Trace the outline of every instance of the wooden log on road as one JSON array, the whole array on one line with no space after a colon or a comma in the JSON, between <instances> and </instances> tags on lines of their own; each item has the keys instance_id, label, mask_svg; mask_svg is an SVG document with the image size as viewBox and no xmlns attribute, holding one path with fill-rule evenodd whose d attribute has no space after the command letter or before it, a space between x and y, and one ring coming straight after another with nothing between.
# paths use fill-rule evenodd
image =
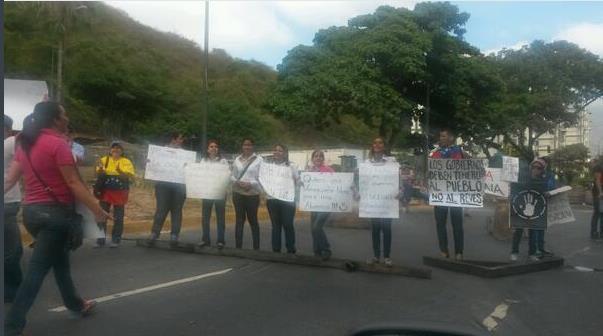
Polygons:
<instances>
[{"instance_id":1,"label":"wooden log on road","mask_svg":"<svg viewBox=\"0 0 603 336\"><path fill-rule=\"evenodd\" d=\"M332 258L328 260L324 261L317 257L311 256L276 253L267 251L229 248L218 249L213 247L206 247L200 248L191 243L179 243L176 245L171 245L169 241L162 240L158 240L152 243L146 239L136 239L136 245L142 247L154 248L189 253L194 253L213 256L232 257L248 259L259 261L274 262L305 266L331 268L339 269L351 272L355 271L403 276L425 279L431 279L431 269L394 264L391 268L381 264L369 265L364 262L355 261Z\"/></svg>"}]
</instances>

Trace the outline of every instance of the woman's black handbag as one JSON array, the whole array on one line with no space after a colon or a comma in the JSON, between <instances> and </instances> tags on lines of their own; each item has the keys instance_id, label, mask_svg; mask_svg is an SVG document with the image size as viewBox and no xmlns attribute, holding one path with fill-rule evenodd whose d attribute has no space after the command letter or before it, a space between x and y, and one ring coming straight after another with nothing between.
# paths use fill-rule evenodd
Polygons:
<instances>
[{"instance_id":1,"label":"woman's black handbag","mask_svg":"<svg viewBox=\"0 0 603 336\"><path fill-rule=\"evenodd\" d=\"M96 198L100 200L103 196L107 177L106 170L108 165L109 159L109 157L106 157L106 161L104 167L104 171L98 174L95 182L93 186L93 193Z\"/></svg>"}]
</instances>

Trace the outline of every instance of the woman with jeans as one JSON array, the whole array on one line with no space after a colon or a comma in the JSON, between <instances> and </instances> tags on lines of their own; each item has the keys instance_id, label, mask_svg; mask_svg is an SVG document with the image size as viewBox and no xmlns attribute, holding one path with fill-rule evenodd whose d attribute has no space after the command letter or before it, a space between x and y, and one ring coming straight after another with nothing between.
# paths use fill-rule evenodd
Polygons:
<instances>
[{"instance_id":1,"label":"woman with jeans","mask_svg":"<svg viewBox=\"0 0 603 336\"><path fill-rule=\"evenodd\" d=\"M215 207L217 228L217 245L218 249L222 249L225 244L224 231L225 233L225 207L226 199L202 199L202 239L198 246L203 247L211 245L210 232L210 226L212 207ZM206 150L206 155L202 158L201 162L206 163L220 164L228 166L228 162L221 155L219 151L219 145L218 141L213 139L208 141L208 147Z\"/></svg>"},{"instance_id":2,"label":"woman with jeans","mask_svg":"<svg viewBox=\"0 0 603 336\"><path fill-rule=\"evenodd\" d=\"M281 253L281 245L282 231L284 231L285 237L285 243L288 254L296 254L294 223L294 219L296 207L295 202L290 202L277 199L267 195L266 205L272 225L272 252ZM281 144L277 144L274 148L273 156L269 163L287 167L291 169L292 178L296 185L299 181L299 173L297 167L288 160L288 151L287 147Z\"/></svg>"},{"instance_id":3,"label":"woman with jeans","mask_svg":"<svg viewBox=\"0 0 603 336\"><path fill-rule=\"evenodd\" d=\"M182 222L182 211L186 198L186 189L184 184L160 181L155 182L156 212L154 218L150 240L153 242L159 238L164 223L168 213L171 215L171 230L170 241L172 245L177 244ZM184 141L183 133L175 132L171 136L167 147L174 148L181 148Z\"/></svg>"},{"instance_id":4,"label":"woman with jeans","mask_svg":"<svg viewBox=\"0 0 603 336\"><path fill-rule=\"evenodd\" d=\"M32 115L28 116L23 129L17 140L19 146L4 186L5 195L23 175L25 186L25 196L23 202L23 218L26 229L36 240L27 272L17 292L13 305L6 316L5 325L5 335L20 335L26 323L26 316L36 297L47 273L52 269L65 306L73 313L79 316L85 316L91 313L95 303L81 299L76 290L71 277L69 257L70 243L70 227L82 224L75 221L75 200L80 201L92 211L98 221L105 221L109 216L98 204L92 195L81 181L67 140L64 136L69 120L65 111L60 104L53 102L43 102L37 104Z\"/></svg>"},{"instance_id":5,"label":"woman with jeans","mask_svg":"<svg viewBox=\"0 0 603 336\"><path fill-rule=\"evenodd\" d=\"M100 200L100 205L105 211L109 212L112 206L115 219L112 234L112 241L110 247L114 248L119 246L123 232L125 209L129 194L129 185L130 181L135 175L134 167L131 161L123 156L123 146L118 142L112 142L110 149L110 155L102 157L96 169L97 174L105 174L106 178L104 182L103 191ZM105 238L99 238L97 241L97 247L101 247L105 245ZM106 220L97 224L106 232L107 225Z\"/></svg>"},{"instance_id":6,"label":"woman with jeans","mask_svg":"<svg viewBox=\"0 0 603 336\"><path fill-rule=\"evenodd\" d=\"M311 225L314 255L320 257L324 260L328 260L330 258L331 254L330 246L326 235L323 228L331 213L325 212L311 212ZM308 172L332 173L336 172L332 168L324 163L325 157L323 150L314 150L311 156L312 166L308 167Z\"/></svg>"},{"instance_id":7,"label":"woman with jeans","mask_svg":"<svg viewBox=\"0 0 603 336\"><path fill-rule=\"evenodd\" d=\"M391 235L391 228L392 218L369 218L372 230L372 243L374 256L366 262L370 265L380 263L381 252L383 253L384 263L388 267L392 266L393 263L390 257L391 245L392 238ZM382 166L389 163L395 162L394 158L386 155L384 138L378 137L374 139L369 152L369 157L366 163L376 166ZM381 241L383 241L383 246L381 249ZM399 195L395 196L399 198Z\"/></svg>"},{"instance_id":8,"label":"woman with jeans","mask_svg":"<svg viewBox=\"0 0 603 336\"><path fill-rule=\"evenodd\" d=\"M236 223L235 232L236 248L242 248L243 240L243 230L246 217L252 230L253 250L259 250L260 246L260 235L257 214L260 201L259 195L261 190L258 179L259 175L259 167L262 161L262 157L254 153L254 141L249 138L244 138L242 144L242 153L234 160L231 178L233 196L232 194L233 204L235 209Z\"/></svg>"}]
</instances>

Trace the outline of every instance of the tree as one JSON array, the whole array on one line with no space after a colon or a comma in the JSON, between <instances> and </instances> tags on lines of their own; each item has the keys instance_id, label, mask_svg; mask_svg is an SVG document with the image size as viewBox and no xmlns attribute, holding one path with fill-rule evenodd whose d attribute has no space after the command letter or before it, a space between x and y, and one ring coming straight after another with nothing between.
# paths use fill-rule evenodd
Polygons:
<instances>
[{"instance_id":1,"label":"tree","mask_svg":"<svg viewBox=\"0 0 603 336\"><path fill-rule=\"evenodd\" d=\"M373 14L363 15L350 19L347 26L320 30L315 36L313 46L298 46L292 49L277 68L279 72L278 81L270 101L270 107L275 115L294 124L311 124L321 129L340 122L342 115L350 115L360 119L390 143L396 142L405 129L409 129L412 117L427 121L424 115L426 102L430 98L431 121L437 126L455 127L469 137L480 134L485 119L480 116L486 113L493 96L500 91L501 82L491 62L482 56L478 49L465 42L462 37L465 23L470 15L458 12L458 8L448 3L420 3L412 11L404 8L380 7Z\"/></svg>"},{"instance_id":2,"label":"tree","mask_svg":"<svg viewBox=\"0 0 603 336\"><path fill-rule=\"evenodd\" d=\"M498 64L506 89L500 103L496 105L497 114L504 116L504 123L496 125L496 133L504 135L504 143L512 147L520 156L529 161L534 157L533 147L536 139L545 133L551 131L559 125L566 127L575 124L580 113L590 104L603 95L603 62L599 57L567 41L559 41L548 43L541 41L536 41L518 50L503 49L496 55L490 55Z\"/></svg>"},{"instance_id":3,"label":"tree","mask_svg":"<svg viewBox=\"0 0 603 336\"><path fill-rule=\"evenodd\" d=\"M589 154L588 148L582 144L573 144L561 148L557 150L550 155L550 162L551 160L553 170L566 185L571 185L581 176L587 171L587 161Z\"/></svg>"}]
</instances>

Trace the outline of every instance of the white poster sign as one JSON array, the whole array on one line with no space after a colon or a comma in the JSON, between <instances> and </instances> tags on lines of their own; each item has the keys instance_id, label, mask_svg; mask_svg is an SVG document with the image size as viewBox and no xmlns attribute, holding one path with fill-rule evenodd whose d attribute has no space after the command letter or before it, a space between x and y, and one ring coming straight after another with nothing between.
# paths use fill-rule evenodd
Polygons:
<instances>
[{"instance_id":1,"label":"white poster sign","mask_svg":"<svg viewBox=\"0 0 603 336\"><path fill-rule=\"evenodd\" d=\"M105 233L98 226L94 214L83 204L79 202L76 202L76 212L83 217L82 223L84 238L88 239L92 239L105 238Z\"/></svg>"},{"instance_id":2,"label":"white poster sign","mask_svg":"<svg viewBox=\"0 0 603 336\"><path fill-rule=\"evenodd\" d=\"M510 190L509 182L503 181L501 180L502 168L486 168L484 177L483 181L484 193L504 198L508 198Z\"/></svg>"},{"instance_id":3,"label":"white poster sign","mask_svg":"<svg viewBox=\"0 0 603 336\"><path fill-rule=\"evenodd\" d=\"M547 203L547 223L549 227L553 225L559 224L563 224L575 221L575 218L570 205L567 193L563 193L550 197Z\"/></svg>"},{"instance_id":4,"label":"white poster sign","mask_svg":"<svg viewBox=\"0 0 603 336\"><path fill-rule=\"evenodd\" d=\"M223 163L204 162L200 163L190 163L185 166L184 170L186 189L187 198L221 200L225 199L228 186L230 182L231 171L228 165Z\"/></svg>"},{"instance_id":5,"label":"white poster sign","mask_svg":"<svg viewBox=\"0 0 603 336\"><path fill-rule=\"evenodd\" d=\"M196 153L193 151L189 151L181 149L149 145L146 168L145 171L145 179L157 181L185 184L184 169L185 164L196 162Z\"/></svg>"},{"instance_id":6,"label":"white poster sign","mask_svg":"<svg viewBox=\"0 0 603 336\"><path fill-rule=\"evenodd\" d=\"M370 163L363 163L359 165L359 192L360 196L359 209L359 218L399 218L399 201L397 197L400 191L399 186L399 165L396 163L387 163L383 165L374 165Z\"/></svg>"},{"instance_id":7,"label":"white poster sign","mask_svg":"<svg viewBox=\"0 0 603 336\"><path fill-rule=\"evenodd\" d=\"M294 202L295 198L295 184L293 179L292 168L291 166L280 165L262 162L260 166L259 175L259 181L266 194L272 197L283 201Z\"/></svg>"},{"instance_id":8,"label":"white poster sign","mask_svg":"<svg viewBox=\"0 0 603 336\"><path fill-rule=\"evenodd\" d=\"M502 181L513 182L518 182L519 166L519 158L515 157L503 156L502 159L503 164L501 178Z\"/></svg>"},{"instance_id":9,"label":"white poster sign","mask_svg":"<svg viewBox=\"0 0 603 336\"><path fill-rule=\"evenodd\" d=\"M309 172L303 172L300 177L303 184L300 191L300 201L299 206L301 211L332 212L350 212L352 209L352 203L353 199L352 190L354 175L353 173L331 173Z\"/></svg>"},{"instance_id":10,"label":"white poster sign","mask_svg":"<svg viewBox=\"0 0 603 336\"><path fill-rule=\"evenodd\" d=\"M483 207L483 179L485 171L484 160L478 159L429 159L428 165L429 199L429 204L437 206L462 207L476 208L477 207Z\"/></svg>"}]
</instances>

